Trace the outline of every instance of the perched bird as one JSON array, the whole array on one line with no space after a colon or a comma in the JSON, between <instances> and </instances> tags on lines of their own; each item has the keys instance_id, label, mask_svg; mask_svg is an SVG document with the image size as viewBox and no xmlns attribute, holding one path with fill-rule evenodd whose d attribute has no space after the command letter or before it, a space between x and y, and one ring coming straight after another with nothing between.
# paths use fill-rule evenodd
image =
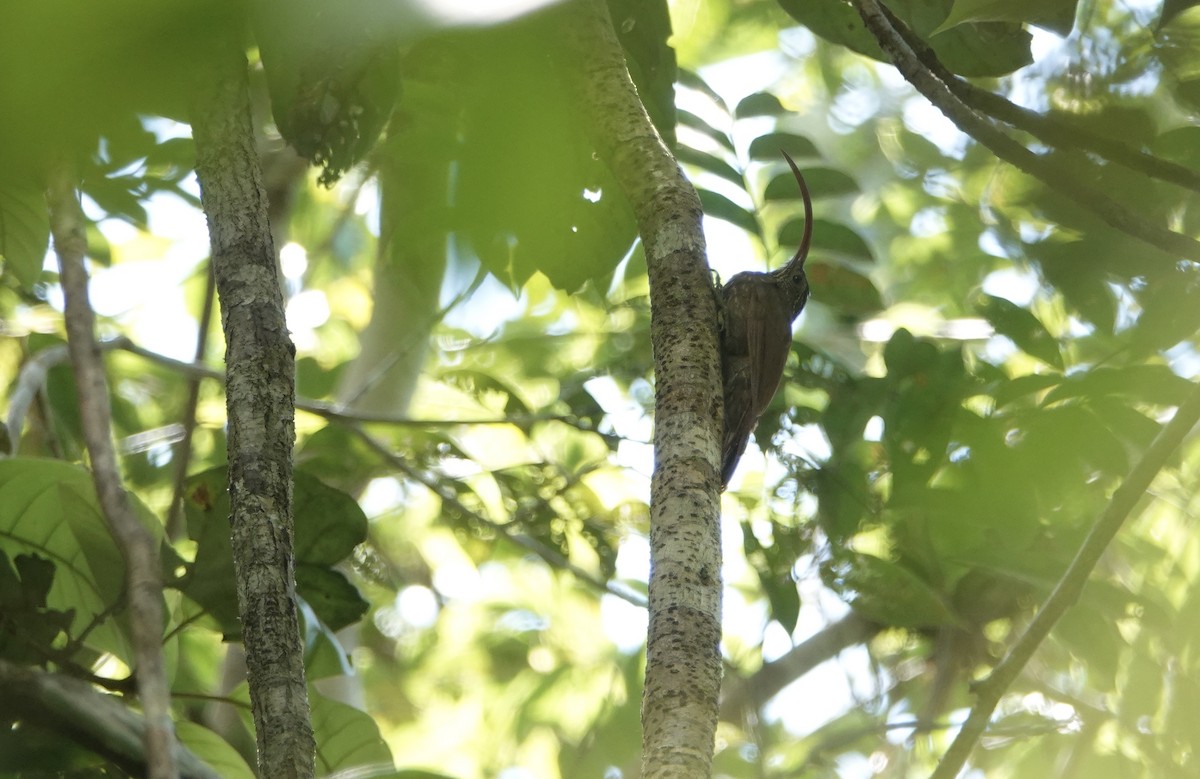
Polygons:
<instances>
[{"instance_id":1,"label":"perched bird","mask_svg":"<svg viewBox=\"0 0 1200 779\"><path fill-rule=\"evenodd\" d=\"M779 387L792 339L792 323L804 308L809 296L809 285L804 269L812 235L812 213L811 198L802 174L790 156L782 152L798 182L803 199L805 218L803 237L795 254L785 266L770 272L741 272L732 277L722 288L723 316L721 343L725 418L722 452L722 490L727 485L763 412Z\"/></svg>"}]
</instances>

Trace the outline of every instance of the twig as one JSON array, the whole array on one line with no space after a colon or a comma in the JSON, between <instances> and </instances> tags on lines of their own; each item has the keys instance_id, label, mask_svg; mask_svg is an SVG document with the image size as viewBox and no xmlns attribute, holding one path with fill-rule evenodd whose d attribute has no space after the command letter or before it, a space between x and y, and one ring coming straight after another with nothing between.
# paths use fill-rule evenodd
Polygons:
<instances>
[{"instance_id":1,"label":"twig","mask_svg":"<svg viewBox=\"0 0 1200 779\"><path fill-rule=\"evenodd\" d=\"M988 148L1000 158L1055 190L1061 192L1111 226L1173 256L1200 261L1200 242L1182 234L1157 226L1096 189L1083 183L1068 167L1049 155L1036 155L961 101L948 86L926 67L890 23L877 0L851 0L867 27L904 77L960 129Z\"/></svg>"},{"instance_id":2,"label":"twig","mask_svg":"<svg viewBox=\"0 0 1200 779\"><path fill-rule=\"evenodd\" d=\"M170 505L167 526L168 537L174 540L181 538L185 532L183 502L192 450L192 441L197 422L196 416L200 391L200 376L192 375L189 379L183 415L183 435L175 449L176 464L173 497ZM194 361L200 363L206 352L215 299L215 279L210 261L206 266L206 283L204 303L199 322Z\"/></svg>"},{"instance_id":3,"label":"twig","mask_svg":"<svg viewBox=\"0 0 1200 779\"><path fill-rule=\"evenodd\" d=\"M65 296L65 316L69 348L77 383L82 431L91 460L93 480L105 520L125 560L125 580L129 599L137 685L146 718L144 733L148 776L163 779L179 776L172 753L174 725L171 717L169 690L162 653L162 582L157 540L137 517L123 488L111 436L111 422L108 389L99 350L94 339L94 314L88 298L88 277L83 263L86 252L85 219L67 166L60 165L52 172L48 196L51 215L51 228Z\"/></svg>"},{"instance_id":4,"label":"twig","mask_svg":"<svg viewBox=\"0 0 1200 779\"><path fill-rule=\"evenodd\" d=\"M18 450L21 434L28 411L45 385L48 372L51 368L69 359L69 350L65 345L51 347L40 351L22 366L14 387L9 397L9 409L5 421L10 439L10 455L15 455Z\"/></svg>"},{"instance_id":5,"label":"twig","mask_svg":"<svg viewBox=\"0 0 1200 779\"><path fill-rule=\"evenodd\" d=\"M977 699L965 723L933 775L933 779L953 779L962 767L974 746L982 735L997 704L1053 627L1079 596L1092 570L1130 513L1147 490L1151 482L1200 419L1200 385L1198 385L1156 437L1113 494L1107 506L1085 539L1073 560L1024 633L990 675L974 686Z\"/></svg>"}]
</instances>

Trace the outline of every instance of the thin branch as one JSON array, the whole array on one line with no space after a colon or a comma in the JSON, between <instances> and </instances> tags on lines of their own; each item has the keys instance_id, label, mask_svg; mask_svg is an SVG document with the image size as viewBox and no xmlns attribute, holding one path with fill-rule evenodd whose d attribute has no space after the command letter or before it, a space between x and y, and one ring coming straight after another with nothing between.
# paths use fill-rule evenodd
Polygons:
<instances>
[{"instance_id":1,"label":"thin branch","mask_svg":"<svg viewBox=\"0 0 1200 779\"><path fill-rule=\"evenodd\" d=\"M965 723L933 775L933 779L953 779L965 763L974 746L982 735L997 704L1053 627L1063 615L1077 600L1092 570L1128 516L1145 494L1152 481L1200 419L1200 385L1198 385L1156 437L1113 494L1107 506L1085 539L1072 562L1021 637L987 678L975 685L976 701Z\"/></svg>"},{"instance_id":2,"label":"thin branch","mask_svg":"<svg viewBox=\"0 0 1200 779\"><path fill-rule=\"evenodd\" d=\"M9 409L5 421L10 439L10 456L17 453L26 415L39 394L45 386L48 372L51 368L68 360L70 353L66 345L43 349L22 365L16 382L9 396Z\"/></svg>"},{"instance_id":3,"label":"thin branch","mask_svg":"<svg viewBox=\"0 0 1200 779\"><path fill-rule=\"evenodd\" d=\"M1028 133L1051 145L1066 149L1086 149L1130 169L1193 191L1200 192L1200 171L1160 158L1114 139L1098 134L1079 124L1069 124L1018 105L1002 96L976 86L953 73L942 64L931 46L885 6L880 6L887 19L923 64L968 106Z\"/></svg>"},{"instance_id":4,"label":"thin branch","mask_svg":"<svg viewBox=\"0 0 1200 779\"><path fill-rule=\"evenodd\" d=\"M110 402L104 369L94 337L95 317L88 298L88 278L84 263L86 251L85 219L67 166L60 164L52 174L48 195L51 214L51 228L65 296L65 316L69 350L76 378L82 430L91 462L93 481L106 523L124 558L137 684L146 718L144 733L148 775L157 779L168 779L179 776L172 753L175 732L170 710L170 695L162 652L163 590L157 540L138 518L124 490L112 441Z\"/></svg>"},{"instance_id":5,"label":"thin branch","mask_svg":"<svg viewBox=\"0 0 1200 779\"><path fill-rule=\"evenodd\" d=\"M736 721L746 709L758 710L787 685L803 676L821 663L834 657L846 648L867 641L879 631L880 627L851 612L847 616L823 629L775 660L766 663L748 678L742 679L727 676L721 707L721 718L727 721Z\"/></svg>"},{"instance_id":6,"label":"thin branch","mask_svg":"<svg viewBox=\"0 0 1200 779\"><path fill-rule=\"evenodd\" d=\"M196 414L198 409L201 376L191 375L188 380L187 394L183 414L183 436L174 449L176 464L173 497L170 505L167 526L168 537L174 540L181 538L185 532L183 502L192 450L192 442L197 422ZM200 363L206 353L216 294L215 276L210 261L206 266L206 283L203 309L200 315L194 362Z\"/></svg>"},{"instance_id":7,"label":"thin branch","mask_svg":"<svg viewBox=\"0 0 1200 779\"><path fill-rule=\"evenodd\" d=\"M962 102L949 87L925 66L889 21L877 0L852 0L864 23L904 77L960 129L988 148L999 157L1090 211L1110 226L1174 256L1200 261L1200 241L1156 225L1123 206L1097 189L1084 183L1070 168L1051 156L1035 154Z\"/></svg>"}]
</instances>

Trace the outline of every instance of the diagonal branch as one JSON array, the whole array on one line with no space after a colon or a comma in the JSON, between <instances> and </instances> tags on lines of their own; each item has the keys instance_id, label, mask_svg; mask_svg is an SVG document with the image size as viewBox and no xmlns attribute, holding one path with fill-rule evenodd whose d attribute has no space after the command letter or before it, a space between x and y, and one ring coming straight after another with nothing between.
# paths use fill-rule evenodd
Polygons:
<instances>
[{"instance_id":1,"label":"diagonal branch","mask_svg":"<svg viewBox=\"0 0 1200 779\"><path fill-rule=\"evenodd\" d=\"M157 540L139 520L122 485L112 440L109 392L100 353L94 337L95 318L88 296L88 278L84 263L86 252L85 220L67 165L60 165L52 172L48 196L51 214L51 228L65 296L65 315L68 343L78 389L81 422L98 499L106 521L124 559L138 690L146 718L144 734L148 776L164 779L178 776L173 754L174 726L170 709L170 696L162 650L163 590Z\"/></svg>"},{"instance_id":2,"label":"diagonal branch","mask_svg":"<svg viewBox=\"0 0 1200 779\"><path fill-rule=\"evenodd\" d=\"M797 645L781 657L766 663L756 672L744 679L728 679L721 703L721 716L723 720L736 722L745 710L758 710L788 685L849 647L865 642L880 631L881 627L852 612L846 616Z\"/></svg>"},{"instance_id":3,"label":"diagonal branch","mask_svg":"<svg viewBox=\"0 0 1200 779\"><path fill-rule=\"evenodd\" d=\"M1200 192L1200 172L1142 151L1119 141L1096 133L1078 124L1068 124L1016 104L1002 96L976 86L953 73L943 65L932 48L903 21L885 6L880 7L892 26L924 66L968 106L1036 137L1049 145L1067 149L1083 148L1133 170L1196 192Z\"/></svg>"},{"instance_id":4,"label":"diagonal branch","mask_svg":"<svg viewBox=\"0 0 1200 779\"><path fill-rule=\"evenodd\" d=\"M904 77L960 129L988 148L1000 158L1055 190L1062 193L1112 227L1176 257L1200 261L1200 242L1190 237L1159 226L1123 206L1096 188L1084 183L1068 166L1051 156L1035 154L968 106L925 65L888 19L878 0L851 0L864 23Z\"/></svg>"},{"instance_id":5,"label":"diagonal branch","mask_svg":"<svg viewBox=\"0 0 1200 779\"><path fill-rule=\"evenodd\" d=\"M1083 542L1074 559L1023 634L989 676L974 687L977 699L965 723L933 775L933 779L953 779L959 772L977 741L981 737L998 702L1023 669L1035 651L1061 617L1076 602L1097 562L1168 459L1174 454L1200 418L1200 385L1197 385L1169 422L1162 429L1113 494L1107 506Z\"/></svg>"},{"instance_id":6,"label":"diagonal branch","mask_svg":"<svg viewBox=\"0 0 1200 779\"><path fill-rule=\"evenodd\" d=\"M101 693L86 681L25 667L0 659L0 696L5 700L7 713L15 713L61 733L117 763L134 775L149 773L151 760L143 744L149 727L145 718L128 707L116 696ZM221 775L172 736L169 747L184 779L216 779Z\"/></svg>"}]
</instances>

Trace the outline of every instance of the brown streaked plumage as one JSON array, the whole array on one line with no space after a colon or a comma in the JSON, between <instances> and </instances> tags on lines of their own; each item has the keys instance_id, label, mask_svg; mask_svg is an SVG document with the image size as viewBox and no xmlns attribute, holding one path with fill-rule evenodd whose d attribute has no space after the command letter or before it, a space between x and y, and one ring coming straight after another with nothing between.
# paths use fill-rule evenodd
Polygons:
<instances>
[{"instance_id":1,"label":"brown streaked plumage","mask_svg":"<svg viewBox=\"0 0 1200 779\"><path fill-rule=\"evenodd\" d=\"M786 265L771 272L742 272L735 275L722 287L723 309L723 325L721 343L725 415L721 476L722 490L727 485L760 417L779 387L792 339L791 324L804 308L809 296L809 285L804 269L812 234L812 210L810 193L800 171L790 156L782 153L794 173L802 194L805 216L804 232L799 248Z\"/></svg>"}]
</instances>

